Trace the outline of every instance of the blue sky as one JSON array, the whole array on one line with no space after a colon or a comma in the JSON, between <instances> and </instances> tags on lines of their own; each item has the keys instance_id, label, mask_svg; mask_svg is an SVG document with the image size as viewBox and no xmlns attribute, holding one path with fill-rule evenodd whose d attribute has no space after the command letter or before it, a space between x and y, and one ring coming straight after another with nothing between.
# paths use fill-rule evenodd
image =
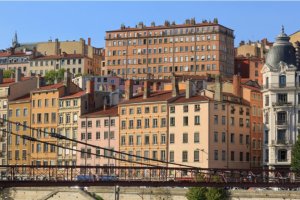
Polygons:
<instances>
[{"instance_id":1,"label":"blue sky","mask_svg":"<svg viewBox=\"0 0 300 200\"><path fill-rule=\"evenodd\" d=\"M138 22L143 21L146 25L150 25L151 21L155 21L157 25L162 24L165 20L176 21L177 24L183 23L185 19L195 17L197 22L203 19L211 20L216 17L219 19L219 23L235 30L235 42L236 46L241 40L259 40L265 37L272 41L279 33L281 29L281 24L285 26L286 33L289 34L300 30L300 11L299 13L300 2L197 2L193 1L189 2L172 1L160 2L155 1L151 2L143 2L134 1L130 2L0 2L0 17L1 21L0 26L0 50L10 46L14 32L17 31L20 42L36 42L59 38L59 40L77 40L82 37L86 39L92 37L92 44L97 47L103 47L105 43L104 38L106 30L118 29L123 22L127 26L135 26Z\"/></svg>"}]
</instances>

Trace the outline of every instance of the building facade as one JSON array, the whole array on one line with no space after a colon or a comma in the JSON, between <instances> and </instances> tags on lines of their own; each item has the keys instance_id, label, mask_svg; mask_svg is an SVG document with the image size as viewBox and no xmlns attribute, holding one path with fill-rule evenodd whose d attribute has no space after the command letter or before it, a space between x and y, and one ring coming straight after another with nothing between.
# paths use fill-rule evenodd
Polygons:
<instances>
[{"instance_id":1,"label":"building facade","mask_svg":"<svg viewBox=\"0 0 300 200\"><path fill-rule=\"evenodd\" d=\"M78 126L79 126L78 139L84 142L101 147L114 150L119 151L119 126L118 107L107 107L106 109L102 108L97 111L91 112L81 116ZM110 151L99 148L93 148L85 145L79 144L77 149L81 150L81 153L77 153L77 159L78 165L85 166L92 166L90 165L99 166L118 166L118 161L112 158L116 157L119 158L120 155ZM107 156L111 158L104 157L101 155ZM85 152L93 153L92 154L84 153ZM108 173L108 170L103 172ZM100 172L96 172L97 174Z\"/></svg>"},{"instance_id":2,"label":"building facade","mask_svg":"<svg viewBox=\"0 0 300 200\"><path fill-rule=\"evenodd\" d=\"M163 26L155 26L155 22L149 26L145 26L142 22L134 28L122 26L120 30L106 31L106 50L105 61L107 69L110 73L126 78L140 79L151 78L155 78L160 79L169 78L173 72L183 74L191 74L204 75L208 74L229 76L234 73L233 65L234 61L234 41L233 30L225 27L217 23L211 23L205 22L196 24L195 19L188 20L183 24L179 25L171 24L167 20Z\"/></svg>"},{"instance_id":3,"label":"building facade","mask_svg":"<svg viewBox=\"0 0 300 200\"><path fill-rule=\"evenodd\" d=\"M299 70L299 66L296 61L297 57L295 53L295 49L289 41L290 38L285 34L283 29L281 34L277 36L276 40L267 57L266 62L262 70L263 78L263 97L264 105L263 103L264 113L264 141L263 150L264 148L263 156L264 166L271 169L290 168L291 162L291 151L299 133L300 112L298 107L299 103L299 83L300 77Z\"/></svg>"}]
</instances>

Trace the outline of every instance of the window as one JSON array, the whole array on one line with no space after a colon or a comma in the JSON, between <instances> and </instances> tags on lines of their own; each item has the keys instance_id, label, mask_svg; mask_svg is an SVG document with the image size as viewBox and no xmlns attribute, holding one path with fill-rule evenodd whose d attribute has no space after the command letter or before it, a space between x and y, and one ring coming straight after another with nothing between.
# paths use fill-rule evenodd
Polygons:
<instances>
[{"instance_id":1,"label":"window","mask_svg":"<svg viewBox=\"0 0 300 200\"><path fill-rule=\"evenodd\" d=\"M170 113L175 113L175 108L176 107L172 106L170 108Z\"/></svg>"},{"instance_id":2,"label":"window","mask_svg":"<svg viewBox=\"0 0 300 200\"><path fill-rule=\"evenodd\" d=\"M239 140L240 144L243 144L243 135L241 133L239 136Z\"/></svg>"},{"instance_id":3,"label":"window","mask_svg":"<svg viewBox=\"0 0 300 200\"><path fill-rule=\"evenodd\" d=\"M88 121L88 127L91 128L92 126L92 121Z\"/></svg>"},{"instance_id":4,"label":"window","mask_svg":"<svg viewBox=\"0 0 300 200\"><path fill-rule=\"evenodd\" d=\"M166 127L166 118L161 118L161 127Z\"/></svg>"},{"instance_id":5,"label":"window","mask_svg":"<svg viewBox=\"0 0 300 200\"><path fill-rule=\"evenodd\" d=\"M234 157L236 156L234 154L236 153L233 151L231 151L231 161L234 161L236 159Z\"/></svg>"},{"instance_id":6,"label":"window","mask_svg":"<svg viewBox=\"0 0 300 200\"><path fill-rule=\"evenodd\" d=\"M218 132L214 132L214 142L218 142Z\"/></svg>"},{"instance_id":7,"label":"window","mask_svg":"<svg viewBox=\"0 0 300 200\"><path fill-rule=\"evenodd\" d=\"M145 107L145 113L149 113L150 112L150 108L149 107Z\"/></svg>"},{"instance_id":8,"label":"window","mask_svg":"<svg viewBox=\"0 0 300 200\"><path fill-rule=\"evenodd\" d=\"M226 159L226 151L222 150L222 161L225 161Z\"/></svg>"},{"instance_id":9,"label":"window","mask_svg":"<svg viewBox=\"0 0 300 200\"><path fill-rule=\"evenodd\" d=\"M184 105L183 108L183 112L188 112L188 105Z\"/></svg>"},{"instance_id":10,"label":"window","mask_svg":"<svg viewBox=\"0 0 300 200\"><path fill-rule=\"evenodd\" d=\"M284 75L280 75L279 78L279 86L280 88L285 87L286 87L286 76Z\"/></svg>"},{"instance_id":11,"label":"window","mask_svg":"<svg viewBox=\"0 0 300 200\"><path fill-rule=\"evenodd\" d=\"M218 150L214 150L214 160L218 160Z\"/></svg>"},{"instance_id":12,"label":"window","mask_svg":"<svg viewBox=\"0 0 300 200\"><path fill-rule=\"evenodd\" d=\"M188 116L184 116L183 119L183 124L184 126L188 126Z\"/></svg>"},{"instance_id":13,"label":"window","mask_svg":"<svg viewBox=\"0 0 300 200\"><path fill-rule=\"evenodd\" d=\"M170 135L170 144L174 144L175 142L175 136L172 132Z\"/></svg>"},{"instance_id":14,"label":"window","mask_svg":"<svg viewBox=\"0 0 300 200\"><path fill-rule=\"evenodd\" d=\"M158 112L158 108L159 107L155 106L153 108L153 113L157 113Z\"/></svg>"},{"instance_id":15,"label":"window","mask_svg":"<svg viewBox=\"0 0 300 200\"><path fill-rule=\"evenodd\" d=\"M195 132L194 135L194 143L199 143L200 141L199 132Z\"/></svg>"},{"instance_id":16,"label":"window","mask_svg":"<svg viewBox=\"0 0 300 200\"><path fill-rule=\"evenodd\" d=\"M265 98L265 106L269 106L269 95L266 95Z\"/></svg>"},{"instance_id":17,"label":"window","mask_svg":"<svg viewBox=\"0 0 300 200\"><path fill-rule=\"evenodd\" d=\"M157 137L157 135L155 134L151 137L154 137L152 138L152 142L154 145L158 144Z\"/></svg>"},{"instance_id":18,"label":"window","mask_svg":"<svg viewBox=\"0 0 300 200\"><path fill-rule=\"evenodd\" d=\"M278 156L277 154L278 160L278 162L286 162L287 160L287 150L283 149L279 149L278 152Z\"/></svg>"},{"instance_id":19,"label":"window","mask_svg":"<svg viewBox=\"0 0 300 200\"><path fill-rule=\"evenodd\" d=\"M100 132L96 132L96 140L100 140Z\"/></svg>"},{"instance_id":20,"label":"window","mask_svg":"<svg viewBox=\"0 0 300 200\"><path fill-rule=\"evenodd\" d=\"M183 151L182 154L182 162L188 162L188 152L187 151Z\"/></svg>"},{"instance_id":21,"label":"window","mask_svg":"<svg viewBox=\"0 0 300 200\"><path fill-rule=\"evenodd\" d=\"M287 98L288 98L286 93L280 93L282 94L277 94L277 103L282 104L287 103Z\"/></svg>"},{"instance_id":22,"label":"window","mask_svg":"<svg viewBox=\"0 0 300 200\"><path fill-rule=\"evenodd\" d=\"M194 106L194 112L199 112L200 110L200 106L201 105L197 104L195 105Z\"/></svg>"},{"instance_id":23,"label":"window","mask_svg":"<svg viewBox=\"0 0 300 200\"><path fill-rule=\"evenodd\" d=\"M170 117L170 126L175 126L175 117Z\"/></svg>"},{"instance_id":24,"label":"window","mask_svg":"<svg viewBox=\"0 0 300 200\"><path fill-rule=\"evenodd\" d=\"M150 127L150 123L148 118L146 118L145 121L145 126L144 124L145 128L149 128Z\"/></svg>"},{"instance_id":25,"label":"window","mask_svg":"<svg viewBox=\"0 0 300 200\"><path fill-rule=\"evenodd\" d=\"M174 162L174 151L170 151L170 162Z\"/></svg>"},{"instance_id":26,"label":"window","mask_svg":"<svg viewBox=\"0 0 300 200\"><path fill-rule=\"evenodd\" d=\"M218 123L218 115L214 115L214 124L217 125Z\"/></svg>"},{"instance_id":27,"label":"window","mask_svg":"<svg viewBox=\"0 0 300 200\"><path fill-rule=\"evenodd\" d=\"M133 145L134 141L133 140L133 135L129 135L129 145Z\"/></svg>"},{"instance_id":28,"label":"window","mask_svg":"<svg viewBox=\"0 0 300 200\"><path fill-rule=\"evenodd\" d=\"M240 152L240 161L243 161L243 152Z\"/></svg>"},{"instance_id":29,"label":"window","mask_svg":"<svg viewBox=\"0 0 300 200\"><path fill-rule=\"evenodd\" d=\"M145 145L149 145L150 144L150 140L149 135L145 135L145 140L144 141Z\"/></svg>"},{"instance_id":30,"label":"window","mask_svg":"<svg viewBox=\"0 0 300 200\"><path fill-rule=\"evenodd\" d=\"M231 133L230 138L230 142L233 143L234 143L234 133Z\"/></svg>"},{"instance_id":31,"label":"window","mask_svg":"<svg viewBox=\"0 0 300 200\"><path fill-rule=\"evenodd\" d=\"M196 125L200 125L200 116L194 116L194 124Z\"/></svg>"},{"instance_id":32,"label":"window","mask_svg":"<svg viewBox=\"0 0 300 200\"><path fill-rule=\"evenodd\" d=\"M157 119L155 119L157 118L153 119L153 125L152 123L153 127L153 128L157 128L158 126Z\"/></svg>"},{"instance_id":33,"label":"window","mask_svg":"<svg viewBox=\"0 0 300 200\"><path fill-rule=\"evenodd\" d=\"M126 143L126 137L125 136L121 136L121 145L125 145Z\"/></svg>"},{"instance_id":34,"label":"window","mask_svg":"<svg viewBox=\"0 0 300 200\"><path fill-rule=\"evenodd\" d=\"M199 162L199 150L195 150L194 153L194 162Z\"/></svg>"},{"instance_id":35,"label":"window","mask_svg":"<svg viewBox=\"0 0 300 200\"><path fill-rule=\"evenodd\" d=\"M165 134L161 134L161 144L166 144L166 135Z\"/></svg>"},{"instance_id":36,"label":"window","mask_svg":"<svg viewBox=\"0 0 300 200\"><path fill-rule=\"evenodd\" d=\"M183 133L183 138L182 142L184 143L188 143L188 133Z\"/></svg>"}]
</instances>

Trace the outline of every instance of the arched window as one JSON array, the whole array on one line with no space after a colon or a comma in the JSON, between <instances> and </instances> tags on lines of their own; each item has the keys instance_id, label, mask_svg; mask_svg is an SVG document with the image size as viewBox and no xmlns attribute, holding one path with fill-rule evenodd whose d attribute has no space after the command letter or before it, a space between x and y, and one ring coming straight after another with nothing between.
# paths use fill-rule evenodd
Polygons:
<instances>
[{"instance_id":1,"label":"arched window","mask_svg":"<svg viewBox=\"0 0 300 200\"><path fill-rule=\"evenodd\" d=\"M283 149L279 149L278 151L278 155L277 156L278 162L286 162L287 160L287 150Z\"/></svg>"},{"instance_id":2,"label":"arched window","mask_svg":"<svg viewBox=\"0 0 300 200\"><path fill-rule=\"evenodd\" d=\"M285 87L286 87L286 76L284 75L280 75L279 78L279 86L280 88Z\"/></svg>"}]
</instances>

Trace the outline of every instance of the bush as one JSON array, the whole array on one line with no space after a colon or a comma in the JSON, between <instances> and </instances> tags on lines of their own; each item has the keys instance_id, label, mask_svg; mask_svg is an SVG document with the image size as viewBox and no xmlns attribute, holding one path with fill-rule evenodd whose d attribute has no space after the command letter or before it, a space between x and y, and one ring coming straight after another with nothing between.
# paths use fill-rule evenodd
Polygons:
<instances>
[{"instance_id":1,"label":"bush","mask_svg":"<svg viewBox=\"0 0 300 200\"><path fill-rule=\"evenodd\" d=\"M190 187L186 195L186 196L188 200L223 200L228 199L228 197L227 193L224 189L214 188L196 187L192 187L191 189Z\"/></svg>"}]
</instances>

